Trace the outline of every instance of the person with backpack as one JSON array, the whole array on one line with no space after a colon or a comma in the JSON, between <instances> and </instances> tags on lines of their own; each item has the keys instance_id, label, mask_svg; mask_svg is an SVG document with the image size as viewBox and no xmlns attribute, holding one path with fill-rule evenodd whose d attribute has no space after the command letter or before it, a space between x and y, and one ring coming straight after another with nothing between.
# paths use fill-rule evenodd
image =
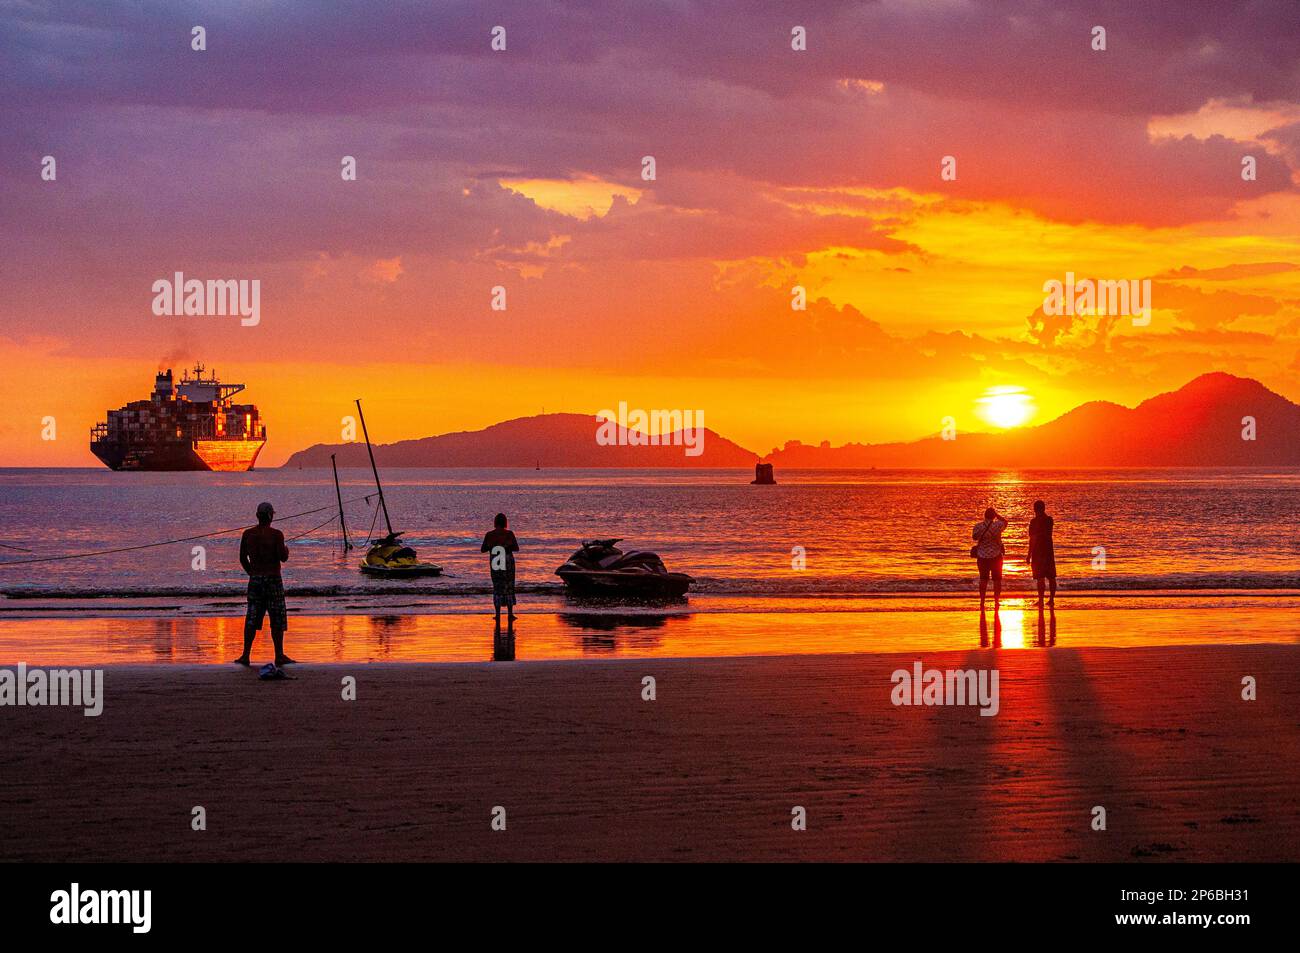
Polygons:
<instances>
[{"instance_id":1,"label":"person with backpack","mask_svg":"<svg viewBox=\"0 0 1300 953\"><path fill-rule=\"evenodd\" d=\"M1000 602L1004 549L1001 536L1008 524L1006 520L999 515L992 506L985 510L984 519L973 527L972 537L977 543L971 550L971 556L976 558L979 574L980 608L984 610L988 580L992 577L994 589L994 603L995 611Z\"/></svg>"}]
</instances>

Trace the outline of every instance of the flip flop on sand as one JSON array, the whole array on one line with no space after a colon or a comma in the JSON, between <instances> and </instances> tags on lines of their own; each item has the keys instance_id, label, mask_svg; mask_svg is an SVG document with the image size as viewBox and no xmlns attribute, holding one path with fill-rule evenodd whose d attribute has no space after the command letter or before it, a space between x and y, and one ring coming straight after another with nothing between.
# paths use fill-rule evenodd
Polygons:
<instances>
[{"instance_id":1,"label":"flip flop on sand","mask_svg":"<svg viewBox=\"0 0 1300 953\"><path fill-rule=\"evenodd\" d=\"M291 678L282 668L278 668L274 663L266 663L259 671L259 679L264 680L283 680Z\"/></svg>"}]
</instances>

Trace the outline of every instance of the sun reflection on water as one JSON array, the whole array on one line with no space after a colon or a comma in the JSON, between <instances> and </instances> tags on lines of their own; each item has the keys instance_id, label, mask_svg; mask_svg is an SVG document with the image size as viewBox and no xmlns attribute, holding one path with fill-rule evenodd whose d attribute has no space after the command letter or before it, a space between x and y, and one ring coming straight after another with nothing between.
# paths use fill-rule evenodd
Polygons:
<instances>
[{"instance_id":1,"label":"sun reflection on water","mask_svg":"<svg viewBox=\"0 0 1300 953\"><path fill-rule=\"evenodd\" d=\"M1023 600L1016 600L1021 607L999 607L998 618L1001 634L1001 648L1023 648L1025 644L1024 635L1024 617Z\"/></svg>"}]
</instances>

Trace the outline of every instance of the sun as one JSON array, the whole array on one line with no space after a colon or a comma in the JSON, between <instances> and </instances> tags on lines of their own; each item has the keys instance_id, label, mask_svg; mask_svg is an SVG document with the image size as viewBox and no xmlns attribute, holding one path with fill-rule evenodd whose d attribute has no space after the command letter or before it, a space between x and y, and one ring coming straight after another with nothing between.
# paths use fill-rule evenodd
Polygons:
<instances>
[{"instance_id":1,"label":"sun","mask_svg":"<svg viewBox=\"0 0 1300 953\"><path fill-rule=\"evenodd\" d=\"M997 386L989 388L976 402L978 415L985 421L998 428L1007 429L1021 426L1032 417L1036 410L1033 398L1023 388L1014 386Z\"/></svg>"}]
</instances>

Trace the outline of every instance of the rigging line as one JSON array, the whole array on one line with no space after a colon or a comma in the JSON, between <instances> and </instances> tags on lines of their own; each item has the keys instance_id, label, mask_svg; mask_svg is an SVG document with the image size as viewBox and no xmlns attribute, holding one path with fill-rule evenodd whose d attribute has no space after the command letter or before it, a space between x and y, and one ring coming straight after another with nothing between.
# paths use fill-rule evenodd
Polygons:
<instances>
[{"instance_id":1,"label":"rigging line","mask_svg":"<svg viewBox=\"0 0 1300 953\"><path fill-rule=\"evenodd\" d=\"M324 522L304 532L288 538L285 542L293 541L304 537L320 529L337 521L337 516L331 514L331 517Z\"/></svg>"},{"instance_id":2,"label":"rigging line","mask_svg":"<svg viewBox=\"0 0 1300 953\"><path fill-rule=\"evenodd\" d=\"M0 567L35 564L101 556L134 551L209 538L243 531L247 526L240 526L192 536L105 550L30 559L0 561ZM331 505L280 517L281 522L335 508ZM348 501L353 502L364 499L368 500L376 494L368 494Z\"/></svg>"},{"instance_id":3,"label":"rigging line","mask_svg":"<svg viewBox=\"0 0 1300 953\"><path fill-rule=\"evenodd\" d=\"M379 513L379 510L376 508L366 540L362 545L363 547L369 544L372 535L376 524Z\"/></svg>"}]
</instances>

